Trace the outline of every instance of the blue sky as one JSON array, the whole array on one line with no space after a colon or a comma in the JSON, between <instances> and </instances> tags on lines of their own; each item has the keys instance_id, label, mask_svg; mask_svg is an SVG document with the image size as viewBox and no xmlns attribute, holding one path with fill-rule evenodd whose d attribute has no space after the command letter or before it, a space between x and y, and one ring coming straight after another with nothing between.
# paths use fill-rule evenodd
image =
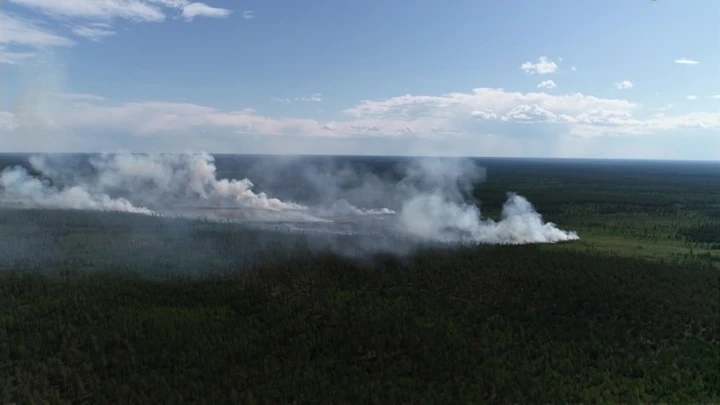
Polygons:
<instances>
[{"instance_id":1,"label":"blue sky","mask_svg":"<svg viewBox=\"0 0 720 405\"><path fill-rule=\"evenodd\" d=\"M594 0L502 1L440 0L347 2L326 0L295 1L165 0L5 0L0 15L0 151L201 151L235 153L443 155L693 159L720 159L720 24L720 2L714 0L677 1L673 0Z\"/></svg>"}]
</instances>

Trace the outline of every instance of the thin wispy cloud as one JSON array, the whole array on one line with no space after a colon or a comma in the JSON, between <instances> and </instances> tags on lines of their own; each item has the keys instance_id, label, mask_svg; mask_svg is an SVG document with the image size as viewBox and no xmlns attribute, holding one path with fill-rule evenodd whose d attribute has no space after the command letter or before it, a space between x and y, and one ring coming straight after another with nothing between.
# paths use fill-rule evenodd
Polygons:
<instances>
[{"instance_id":1,"label":"thin wispy cloud","mask_svg":"<svg viewBox=\"0 0 720 405\"><path fill-rule=\"evenodd\" d=\"M28 20L4 13L0 10L0 25L2 28L2 35L0 35L0 43L6 45L22 45L37 48L59 46L71 46L76 43L68 38L54 33L46 28Z\"/></svg>"},{"instance_id":2,"label":"thin wispy cloud","mask_svg":"<svg viewBox=\"0 0 720 405\"><path fill-rule=\"evenodd\" d=\"M673 62L676 64L685 65L696 65L700 63L699 61L690 59L683 57L681 58L677 59Z\"/></svg>"},{"instance_id":3,"label":"thin wispy cloud","mask_svg":"<svg viewBox=\"0 0 720 405\"><path fill-rule=\"evenodd\" d=\"M699 98L695 95L687 95L686 98L688 100L696 100Z\"/></svg>"},{"instance_id":4,"label":"thin wispy cloud","mask_svg":"<svg viewBox=\"0 0 720 405\"><path fill-rule=\"evenodd\" d=\"M74 36L97 42L118 32L113 25L118 19L136 23L160 23L174 15L190 22L198 17L217 18L226 18L232 14L231 10L212 6L201 2L191 2L187 0L6 0L17 6L23 7L46 19L61 21ZM50 28L51 24L43 24L21 17L0 12L0 25L3 31L0 37L0 62L7 64L20 64L34 58L41 48L73 46L76 42Z\"/></svg>"},{"instance_id":5,"label":"thin wispy cloud","mask_svg":"<svg viewBox=\"0 0 720 405\"><path fill-rule=\"evenodd\" d=\"M0 45L0 64L19 65L24 63L36 57L38 53L32 52L28 52L8 51L4 45Z\"/></svg>"},{"instance_id":6,"label":"thin wispy cloud","mask_svg":"<svg viewBox=\"0 0 720 405\"><path fill-rule=\"evenodd\" d=\"M55 47L70 47L75 45L75 41L64 36L56 34L45 27L39 25L34 22L0 11L0 25L2 32L0 35L0 63L9 64L20 64L37 56L37 54L45 50Z\"/></svg>"},{"instance_id":7,"label":"thin wispy cloud","mask_svg":"<svg viewBox=\"0 0 720 405\"><path fill-rule=\"evenodd\" d=\"M115 19L122 19L137 22L162 22L167 18L167 14L179 10L184 18L192 18L201 16L214 18L225 17L231 15L231 10L222 8L214 7L202 2L191 2L187 0L6 0L12 3L29 8L52 18L62 19L73 18L91 19L109 22Z\"/></svg>"},{"instance_id":8,"label":"thin wispy cloud","mask_svg":"<svg viewBox=\"0 0 720 405\"><path fill-rule=\"evenodd\" d=\"M244 19L254 19L256 16L254 11L250 10L246 10L242 12L242 15Z\"/></svg>"},{"instance_id":9,"label":"thin wispy cloud","mask_svg":"<svg viewBox=\"0 0 720 405\"><path fill-rule=\"evenodd\" d=\"M164 21L166 17L161 8L153 2L137 0L43 0L6 0L11 3L26 7L52 18L61 19L74 18L91 19L109 21L116 18L134 21L151 22L159 22Z\"/></svg>"},{"instance_id":10,"label":"thin wispy cloud","mask_svg":"<svg viewBox=\"0 0 720 405\"><path fill-rule=\"evenodd\" d=\"M322 94L317 93L306 96L295 97L287 98L277 98L274 100L285 103L306 102L322 102Z\"/></svg>"},{"instance_id":11,"label":"thin wispy cloud","mask_svg":"<svg viewBox=\"0 0 720 405\"><path fill-rule=\"evenodd\" d=\"M87 25L71 25L70 28L73 34L77 36L85 38L96 42L100 42L103 38L114 35L118 32L111 28L111 25L103 23L92 23Z\"/></svg>"}]
</instances>

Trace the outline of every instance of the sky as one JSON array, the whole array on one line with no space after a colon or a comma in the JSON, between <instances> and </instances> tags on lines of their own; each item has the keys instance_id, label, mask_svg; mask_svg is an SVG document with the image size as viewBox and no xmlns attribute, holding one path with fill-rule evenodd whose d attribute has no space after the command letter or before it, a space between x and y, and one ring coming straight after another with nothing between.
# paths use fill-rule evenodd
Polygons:
<instances>
[{"instance_id":1,"label":"sky","mask_svg":"<svg viewBox=\"0 0 720 405\"><path fill-rule=\"evenodd\" d=\"M374 155L413 155L720 160L720 0L543 0L414 0L367 0L360 2L329 0L208 0L204 3L183 0L0 0L0 152L179 152Z\"/></svg>"}]
</instances>

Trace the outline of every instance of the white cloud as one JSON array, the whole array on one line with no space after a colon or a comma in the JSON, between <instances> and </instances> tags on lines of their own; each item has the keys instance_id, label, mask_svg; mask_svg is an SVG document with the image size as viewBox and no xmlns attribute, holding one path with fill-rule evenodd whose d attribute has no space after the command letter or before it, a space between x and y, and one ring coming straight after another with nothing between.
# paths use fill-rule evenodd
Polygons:
<instances>
[{"instance_id":1,"label":"white cloud","mask_svg":"<svg viewBox=\"0 0 720 405\"><path fill-rule=\"evenodd\" d=\"M12 65L18 65L22 64L31 59L37 56L37 52L24 52L8 51L4 45L0 45L0 63Z\"/></svg>"},{"instance_id":2,"label":"white cloud","mask_svg":"<svg viewBox=\"0 0 720 405\"><path fill-rule=\"evenodd\" d=\"M109 20L116 18L138 21L153 22L165 21L165 15L160 8L150 2L139 0L25 0L7 0L12 3L30 8L54 18L75 18Z\"/></svg>"},{"instance_id":3,"label":"white cloud","mask_svg":"<svg viewBox=\"0 0 720 405\"><path fill-rule=\"evenodd\" d=\"M137 136L171 136L178 133L190 133L204 129L210 129L266 135L290 134L295 133L325 135L334 135L325 131L321 131L321 125L314 120L302 118L270 118L259 115L252 108L233 111L222 111L210 107L187 103L157 102L132 102L117 104L108 103L102 97L84 94L48 94L35 94L35 99L26 101L13 115L18 131L27 126L37 130L42 127L51 131L65 130L69 132L82 131L115 131L127 133Z\"/></svg>"},{"instance_id":4,"label":"white cloud","mask_svg":"<svg viewBox=\"0 0 720 405\"><path fill-rule=\"evenodd\" d=\"M345 116L335 120L326 121L297 117L267 117L251 109L226 111L198 104L149 101L114 103L92 94L33 94L34 98L18 103L12 112L0 112L0 143L5 151L37 148L41 145L48 150L106 150L117 148L140 150L179 150L197 148L227 151L249 151L248 141L261 151L328 151L353 152L347 149L332 149L329 145L344 145L362 153L397 153L415 145L417 153L448 151L455 153L486 153L490 150L527 154L528 145L533 144L534 154L551 138L567 143L575 139L594 139L600 137L638 139L642 135L676 134L680 131L720 131L720 112L697 112L672 116L657 114L649 109L644 117L641 106L626 100L601 98L578 93L558 94L513 92L495 88L480 88L466 93L459 92L433 96L402 96L379 100L367 100L345 110ZM591 148L586 153L598 152ZM555 153L548 149L544 154Z\"/></svg>"},{"instance_id":5,"label":"white cloud","mask_svg":"<svg viewBox=\"0 0 720 405\"><path fill-rule=\"evenodd\" d=\"M577 71L577 67L576 66L572 66L570 69L570 71L574 71L573 72Z\"/></svg>"},{"instance_id":6,"label":"white cloud","mask_svg":"<svg viewBox=\"0 0 720 405\"><path fill-rule=\"evenodd\" d=\"M620 89L628 89L633 87L634 85L633 83L627 80L623 80L625 81L622 81L615 83L615 88Z\"/></svg>"},{"instance_id":7,"label":"white cloud","mask_svg":"<svg viewBox=\"0 0 720 405\"><path fill-rule=\"evenodd\" d=\"M501 116L522 105L537 106L555 113L564 117L574 116L582 114L619 114L623 115L630 112L636 108L636 104L624 100L599 98L578 93L570 93L562 95L553 95L545 93L530 93L512 92L496 88L478 88L469 93L450 93L438 96L416 96L408 95L379 100L366 100L345 111L348 116L356 118L379 117L391 117L399 119L409 119L415 117L446 119L453 117L466 117L473 111L482 111L493 112Z\"/></svg>"},{"instance_id":8,"label":"white cloud","mask_svg":"<svg viewBox=\"0 0 720 405\"><path fill-rule=\"evenodd\" d=\"M275 136L283 136L283 143L298 144L319 138L326 142L349 142L360 146L369 142L382 151L381 144L390 142L398 148L419 142L430 142L438 148L476 139L494 139L505 136L510 140L519 135L533 139L544 134L585 138L620 135L633 136L699 130L720 132L720 112L697 112L672 116L657 114L649 109L643 117L641 106L626 100L601 98L577 93L554 95L540 92L523 93L494 88L479 88L467 93L456 92L435 96L402 96L379 100L366 100L345 110L343 117L327 121L298 117L267 117L251 109L226 111L198 104L149 101L114 103L92 94L34 94L35 98L24 100L11 112L0 112L0 142L5 150L39 146L72 150L90 145L103 149L126 145L153 145L157 148L185 148L203 145L237 145L250 139L267 139L265 148L278 143Z\"/></svg>"},{"instance_id":9,"label":"white cloud","mask_svg":"<svg viewBox=\"0 0 720 405\"><path fill-rule=\"evenodd\" d=\"M696 100L699 98L695 95L689 95L685 97L687 98L685 99L690 100Z\"/></svg>"},{"instance_id":10,"label":"white cloud","mask_svg":"<svg viewBox=\"0 0 720 405\"><path fill-rule=\"evenodd\" d=\"M232 10L220 8L210 6L204 3L196 2L187 5L183 7L182 12L183 18L187 21L191 21L195 18L200 16L204 17L215 18L225 18L232 14Z\"/></svg>"},{"instance_id":11,"label":"white cloud","mask_svg":"<svg viewBox=\"0 0 720 405\"><path fill-rule=\"evenodd\" d=\"M477 131L466 128L467 118L473 118L475 122L481 121L503 123L526 123L554 125L554 132L584 137L631 134L650 134L679 129L703 129L720 130L720 112L705 113L699 112L673 116L653 117L642 117L639 105L623 99L607 99L576 93L553 95L545 93L531 93L509 92L502 89L481 88L469 93L451 93L440 96L413 96L409 95L380 100L367 100L345 111L353 119L374 119L378 122L390 119L395 126L403 123L412 127L420 134L432 129L448 131Z\"/></svg>"},{"instance_id":12,"label":"white cloud","mask_svg":"<svg viewBox=\"0 0 720 405\"><path fill-rule=\"evenodd\" d=\"M471 112L471 117L480 119L489 120L497 119L499 117L493 112L491 112L479 110L476 110Z\"/></svg>"},{"instance_id":13,"label":"white cloud","mask_svg":"<svg viewBox=\"0 0 720 405\"><path fill-rule=\"evenodd\" d=\"M139 22L163 22L166 18L166 9L181 10L181 16L187 20L191 20L196 17L222 18L231 15L231 10L211 6L205 3L199 2L193 3L187 0L7 0L13 3L30 8L51 17L60 19L75 18L97 20L109 22L115 19L122 19Z\"/></svg>"},{"instance_id":14,"label":"white cloud","mask_svg":"<svg viewBox=\"0 0 720 405\"><path fill-rule=\"evenodd\" d=\"M0 11L0 28L2 31L0 34L0 63L11 64L20 64L37 56L38 52L54 47L69 47L75 44L73 40L54 33L36 23Z\"/></svg>"},{"instance_id":15,"label":"white cloud","mask_svg":"<svg viewBox=\"0 0 720 405\"><path fill-rule=\"evenodd\" d=\"M56 34L41 26L30 21L13 16L0 11L0 27L2 27L2 35L0 35L0 44L9 45L22 45L37 48L59 46L70 46L74 45L74 41L62 36Z\"/></svg>"},{"instance_id":16,"label":"white cloud","mask_svg":"<svg viewBox=\"0 0 720 405\"><path fill-rule=\"evenodd\" d=\"M304 96L288 98L277 98L274 100L285 103L304 102L322 102L322 94L316 93L308 96Z\"/></svg>"},{"instance_id":17,"label":"white cloud","mask_svg":"<svg viewBox=\"0 0 720 405\"><path fill-rule=\"evenodd\" d=\"M540 82L537 86L537 88L543 88L552 89L557 87L556 84L553 80L547 80Z\"/></svg>"},{"instance_id":18,"label":"white cloud","mask_svg":"<svg viewBox=\"0 0 720 405\"><path fill-rule=\"evenodd\" d=\"M253 110L223 111L201 105L160 102L142 102L110 104L92 95L51 95L42 98L43 103L27 100L21 113L15 114L19 130L32 125L33 132L39 132L38 125L55 132L61 129L69 133L123 133L143 137L165 137L184 133L188 134L202 130L263 135L293 135L335 137L358 136L376 138L409 137L431 139L444 139L468 133L468 124L494 121L506 123L545 123L571 125L611 125L619 120L627 119L636 105L623 100L603 99L576 93L558 96L541 93L523 93L484 88L468 93L454 93L438 96L404 96L384 100L366 101L346 110L344 119L324 122L306 118L271 118L260 115Z\"/></svg>"},{"instance_id":19,"label":"white cloud","mask_svg":"<svg viewBox=\"0 0 720 405\"><path fill-rule=\"evenodd\" d=\"M254 19L255 17L255 12L251 10L246 10L242 12L242 15L244 19Z\"/></svg>"},{"instance_id":20,"label":"white cloud","mask_svg":"<svg viewBox=\"0 0 720 405\"><path fill-rule=\"evenodd\" d=\"M535 64L529 61L525 62L521 65L521 69L530 74L545 74L554 73L558 70L558 65L553 61L549 60L546 56L540 56Z\"/></svg>"},{"instance_id":21,"label":"white cloud","mask_svg":"<svg viewBox=\"0 0 720 405\"><path fill-rule=\"evenodd\" d=\"M713 96L709 96L709 98L714 99L720 99L720 95L711 95Z\"/></svg>"},{"instance_id":22,"label":"white cloud","mask_svg":"<svg viewBox=\"0 0 720 405\"><path fill-rule=\"evenodd\" d=\"M672 104L668 104L662 107L656 107L652 109L658 111L663 111L668 110L674 108L674 105Z\"/></svg>"},{"instance_id":23,"label":"white cloud","mask_svg":"<svg viewBox=\"0 0 720 405\"><path fill-rule=\"evenodd\" d=\"M62 99L73 101L103 101L107 98L100 96L91 94L77 93L62 93L57 92L53 93L47 93L47 96Z\"/></svg>"},{"instance_id":24,"label":"white cloud","mask_svg":"<svg viewBox=\"0 0 720 405\"><path fill-rule=\"evenodd\" d=\"M126 20L136 22L149 22L158 23L166 20L166 12L171 11L178 12L187 22L199 17L222 18L227 17L233 12L228 9L214 7L202 2L191 3L187 0L7 0L10 2L30 9L44 16L62 21L67 25L72 33L76 36L99 42L103 38L116 34L112 24L116 20ZM0 37L0 62L8 64L20 64L36 57L40 48L74 45L74 41L52 31L48 25L0 12L0 26L2 30ZM14 49L17 47L28 47L36 49Z\"/></svg>"},{"instance_id":25,"label":"white cloud","mask_svg":"<svg viewBox=\"0 0 720 405\"><path fill-rule=\"evenodd\" d=\"M191 3L187 0L146 0L150 3L156 4L165 7L172 8L181 9Z\"/></svg>"},{"instance_id":26,"label":"white cloud","mask_svg":"<svg viewBox=\"0 0 720 405\"><path fill-rule=\"evenodd\" d=\"M8 112L0 111L0 133L14 131L16 128L16 121L14 115Z\"/></svg>"},{"instance_id":27,"label":"white cloud","mask_svg":"<svg viewBox=\"0 0 720 405\"><path fill-rule=\"evenodd\" d=\"M690 65L694 65L699 64L699 61L695 60L688 59L684 57L683 57L674 61L675 64Z\"/></svg>"},{"instance_id":28,"label":"white cloud","mask_svg":"<svg viewBox=\"0 0 720 405\"><path fill-rule=\"evenodd\" d=\"M74 25L70 27L72 32L76 35L93 41L98 42L102 39L109 36L115 35L116 31L112 29L109 24L101 23L93 23L86 25Z\"/></svg>"}]
</instances>

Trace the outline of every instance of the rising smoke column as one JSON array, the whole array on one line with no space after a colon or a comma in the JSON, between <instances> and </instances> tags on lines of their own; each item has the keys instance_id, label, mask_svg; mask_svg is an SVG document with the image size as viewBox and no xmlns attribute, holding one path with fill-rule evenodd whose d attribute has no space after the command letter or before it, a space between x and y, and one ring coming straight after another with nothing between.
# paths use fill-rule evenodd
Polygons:
<instances>
[{"instance_id":1,"label":"rising smoke column","mask_svg":"<svg viewBox=\"0 0 720 405\"><path fill-rule=\"evenodd\" d=\"M417 196L404 203L399 215L399 221L403 230L409 234L423 239L448 243L524 244L531 243L552 243L579 239L576 233L560 230L555 224L543 221L541 216L527 199L514 193L510 193L502 209L501 220L483 219L479 208L475 205L452 201L441 195L433 194Z\"/></svg>"},{"instance_id":2,"label":"rising smoke column","mask_svg":"<svg viewBox=\"0 0 720 405\"><path fill-rule=\"evenodd\" d=\"M255 185L248 179L218 179L214 157L205 152L197 153L145 155L129 154L105 155L92 159L91 163L97 172L96 187L105 190L116 190L120 192L127 192L139 199L160 200L175 205L191 201L198 201L274 211L289 210L306 210L305 206L268 197L265 193L255 193L252 189Z\"/></svg>"},{"instance_id":3,"label":"rising smoke column","mask_svg":"<svg viewBox=\"0 0 720 405\"><path fill-rule=\"evenodd\" d=\"M399 211L397 225L401 231L423 240L448 243L524 244L529 243L551 243L580 239L576 233L558 229L555 224L543 222L542 217L527 199L515 193L509 193L506 201L503 206L500 221L482 218L480 209L476 204L468 202L474 184L485 179L485 172L468 159L421 159L413 162L407 170L407 177L399 184L400 190L406 196Z\"/></svg>"}]
</instances>

